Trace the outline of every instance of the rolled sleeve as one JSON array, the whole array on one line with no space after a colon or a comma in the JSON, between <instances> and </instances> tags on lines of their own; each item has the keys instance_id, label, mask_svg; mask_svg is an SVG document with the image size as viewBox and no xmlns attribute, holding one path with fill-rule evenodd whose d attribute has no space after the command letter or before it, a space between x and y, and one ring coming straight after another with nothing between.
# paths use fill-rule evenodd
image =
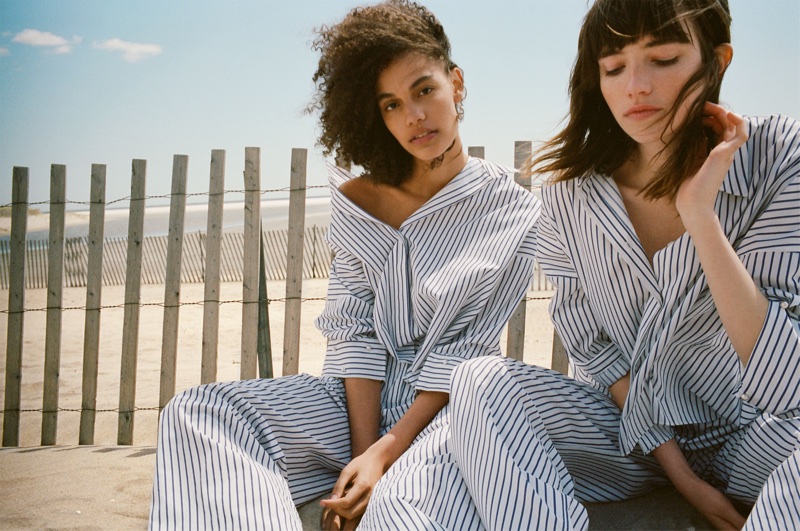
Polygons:
<instances>
[{"instance_id":1,"label":"rolled sleeve","mask_svg":"<svg viewBox=\"0 0 800 531\"><path fill-rule=\"evenodd\" d=\"M753 351L744 370L742 386L742 399L763 411L776 415L800 408L800 331L800 325L797 314L798 306L791 306L796 301L770 299L767 315Z\"/></svg>"},{"instance_id":2,"label":"rolled sleeve","mask_svg":"<svg viewBox=\"0 0 800 531\"><path fill-rule=\"evenodd\" d=\"M367 281L362 263L353 256L339 249L331 267L327 298L323 312L316 320L316 326L328 340L328 344L323 369L323 375L342 378L366 378L378 380L384 380L386 361L386 350L375 335L373 314L374 294Z\"/></svg>"},{"instance_id":3,"label":"rolled sleeve","mask_svg":"<svg viewBox=\"0 0 800 531\"><path fill-rule=\"evenodd\" d=\"M361 336L358 340L329 340L323 367L322 375L340 378L363 378L375 380L384 380L386 365L386 350L376 339L365 336Z\"/></svg>"},{"instance_id":4,"label":"rolled sleeve","mask_svg":"<svg viewBox=\"0 0 800 531\"><path fill-rule=\"evenodd\" d=\"M429 354L423 367L419 374L415 379L414 386L419 391L433 391L449 393L452 371L463 362L476 357L493 354L500 355L500 351L490 349L479 345L475 345L470 348L464 348L462 352L470 354L465 356L458 355L445 351L435 351Z\"/></svg>"}]
</instances>

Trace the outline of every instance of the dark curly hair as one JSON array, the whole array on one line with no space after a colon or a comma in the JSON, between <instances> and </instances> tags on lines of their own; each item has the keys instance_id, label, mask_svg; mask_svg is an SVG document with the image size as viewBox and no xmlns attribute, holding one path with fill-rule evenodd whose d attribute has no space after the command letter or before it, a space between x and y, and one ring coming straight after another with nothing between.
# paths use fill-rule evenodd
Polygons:
<instances>
[{"instance_id":1,"label":"dark curly hair","mask_svg":"<svg viewBox=\"0 0 800 531\"><path fill-rule=\"evenodd\" d=\"M424 7L408 0L390 0L374 5L352 9L339 24L319 28L312 48L320 53L318 67L313 77L316 93L306 112L319 111L321 131L318 141L326 157L334 153L339 163L359 165L364 168L367 176L374 181L397 186L411 175L413 158L392 135L384 123L377 101L376 87L379 75L393 60L408 53L416 53L441 62L447 73L458 66L450 59L450 44L442 26L435 16Z\"/></svg>"},{"instance_id":2,"label":"dark curly hair","mask_svg":"<svg viewBox=\"0 0 800 531\"><path fill-rule=\"evenodd\" d=\"M731 18L727 0L596 0L586 16L579 37L578 50L569 85L570 111L567 124L563 130L539 149L527 169L537 173L553 173L553 181L569 180L596 172L609 176L626 162L636 144L616 122L601 92L598 59L609 52L620 49L649 35L672 42L690 42L687 23L695 30L703 65L688 81L679 94L671 110L670 127L680 104L697 88L699 92L683 122L669 141L671 152L657 175L643 191L647 198L674 197L682 182L697 170L695 155L699 146L706 146L710 150L716 143L713 133L702 125L703 107L706 101L718 103L723 74L715 52L716 47L731 40L730 30Z\"/></svg>"}]
</instances>

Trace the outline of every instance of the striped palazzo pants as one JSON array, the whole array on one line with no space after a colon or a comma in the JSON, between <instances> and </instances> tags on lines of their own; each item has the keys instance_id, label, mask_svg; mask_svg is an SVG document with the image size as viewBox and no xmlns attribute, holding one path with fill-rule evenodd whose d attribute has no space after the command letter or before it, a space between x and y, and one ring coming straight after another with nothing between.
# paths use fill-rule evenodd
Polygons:
<instances>
[{"instance_id":1,"label":"striped palazzo pants","mask_svg":"<svg viewBox=\"0 0 800 531\"><path fill-rule=\"evenodd\" d=\"M620 411L610 398L588 386L552 371L504 358L481 358L461 364L454 372L450 401L452 449L462 475L483 522L489 529L586 529L589 519L580 502L614 501L635 496L666 480L653 457L636 454L621 457L617 443ZM731 498L755 504L745 529L800 529L800 416L774 417L763 413L752 423L732 435L713 451L691 453L686 456L697 473L720 488Z\"/></svg>"},{"instance_id":2,"label":"striped palazzo pants","mask_svg":"<svg viewBox=\"0 0 800 531\"><path fill-rule=\"evenodd\" d=\"M203 385L178 393L161 413L150 521L150 529L302 529L296 506L330 492L341 470L351 459L349 426L343 381L338 379L304 375ZM359 529L481 529L479 518L449 449L449 414L446 406L416 439L410 448L379 482ZM408 409L416 393L404 380L408 365L388 357L386 378L381 396L382 412L381 435L386 433Z\"/></svg>"}]
</instances>

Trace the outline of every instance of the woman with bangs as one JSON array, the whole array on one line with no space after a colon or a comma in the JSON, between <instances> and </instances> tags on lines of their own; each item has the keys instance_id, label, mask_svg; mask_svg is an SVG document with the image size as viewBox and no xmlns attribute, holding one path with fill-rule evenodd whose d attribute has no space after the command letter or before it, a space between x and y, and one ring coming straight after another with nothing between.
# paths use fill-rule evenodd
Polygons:
<instances>
[{"instance_id":1,"label":"woman with bangs","mask_svg":"<svg viewBox=\"0 0 800 531\"><path fill-rule=\"evenodd\" d=\"M451 390L451 423L453 452L484 525L490 529L587 528L589 518L581 503L627 499L668 481L718 529L800 529L800 123L783 116L742 117L719 105L720 84L732 57L729 8L725 0L595 0L583 23L570 84L570 113L565 128L538 151L531 163L532 172L551 176L544 190L536 258L557 288L549 312L569 355L573 378L508 359L475 359L455 369Z\"/></svg>"},{"instance_id":2,"label":"woman with bangs","mask_svg":"<svg viewBox=\"0 0 800 531\"><path fill-rule=\"evenodd\" d=\"M390 0L351 10L339 23L320 29L313 48L321 54L314 78L317 91L309 111L319 113L323 153L365 169L360 177L330 165L332 219L327 238L334 255L325 306L315 324L328 340L323 374L207 384L180 392L161 412L150 527L160 529L302 529L296 505L323 496L322 529L403 529L433 525L450 530L479 527L477 512L458 509L472 503L449 453L449 392L451 371L461 362L479 356L499 356L502 328L526 290L532 275L539 199L514 182L514 171L465 154L459 131L465 89L463 71L452 61L449 40L437 18L423 6L404 0ZM373 503L373 491L378 488L396 501L390 504ZM386 477L403 477L405 482L384 485ZM429 470L445 473L433 479Z\"/></svg>"}]
</instances>

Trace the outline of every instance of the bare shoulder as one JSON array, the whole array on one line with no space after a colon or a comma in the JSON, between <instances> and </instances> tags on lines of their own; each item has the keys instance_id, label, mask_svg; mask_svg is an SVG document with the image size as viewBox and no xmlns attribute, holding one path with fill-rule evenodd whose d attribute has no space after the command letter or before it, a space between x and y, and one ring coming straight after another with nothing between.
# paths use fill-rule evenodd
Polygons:
<instances>
[{"instance_id":1,"label":"bare shoulder","mask_svg":"<svg viewBox=\"0 0 800 531\"><path fill-rule=\"evenodd\" d=\"M339 191L355 204L364 210L371 213L379 206L382 195L381 185L364 176L360 176L349 180L338 187Z\"/></svg>"}]
</instances>

